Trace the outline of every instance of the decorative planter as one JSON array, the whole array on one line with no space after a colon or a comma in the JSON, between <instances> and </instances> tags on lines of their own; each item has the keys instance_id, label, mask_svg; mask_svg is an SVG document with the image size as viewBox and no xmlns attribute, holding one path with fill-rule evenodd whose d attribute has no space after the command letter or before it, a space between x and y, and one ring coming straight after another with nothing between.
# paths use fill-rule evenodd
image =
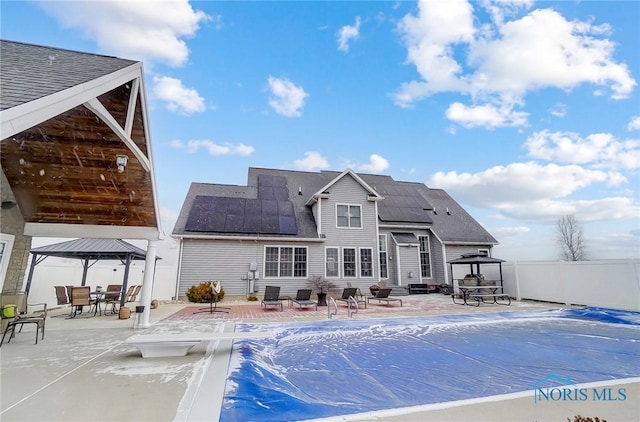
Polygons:
<instances>
[{"instance_id":1,"label":"decorative planter","mask_svg":"<svg viewBox=\"0 0 640 422\"><path fill-rule=\"evenodd\" d=\"M372 296L376 296L378 292L381 289L377 286L372 286L369 288Z\"/></svg>"}]
</instances>

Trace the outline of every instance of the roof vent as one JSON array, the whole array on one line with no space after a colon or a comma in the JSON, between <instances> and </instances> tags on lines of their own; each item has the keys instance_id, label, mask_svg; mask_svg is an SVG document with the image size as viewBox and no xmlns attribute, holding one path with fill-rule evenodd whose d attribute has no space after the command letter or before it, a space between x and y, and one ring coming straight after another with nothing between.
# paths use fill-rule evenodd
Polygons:
<instances>
[{"instance_id":1,"label":"roof vent","mask_svg":"<svg viewBox=\"0 0 640 422\"><path fill-rule=\"evenodd\" d=\"M446 211L447 215L451 215L451 211L450 213L448 206L446 209Z\"/></svg>"},{"instance_id":2,"label":"roof vent","mask_svg":"<svg viewBox=\"0 0 640 422\"><path fill-rule=\"evenodd\" d=\"M298 195L302 196L303 195L302 190L302 189L300 186L298 190Z\"/></svg>"}]
</instances>

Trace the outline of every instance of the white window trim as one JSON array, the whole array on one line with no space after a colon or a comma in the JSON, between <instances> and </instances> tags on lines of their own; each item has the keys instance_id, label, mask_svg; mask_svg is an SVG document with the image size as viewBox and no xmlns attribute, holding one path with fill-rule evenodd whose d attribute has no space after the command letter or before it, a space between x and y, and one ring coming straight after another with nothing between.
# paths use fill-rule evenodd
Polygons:
<instances>
[{"instance_id":1,"label":"white window trim","mask_svg":"<svg viewBox=\"0 0 640 422\"><path fill-rule=\"evenodd\" d=\"M490 257L490 249L483 248L479 248L478 251L479 254L485 253L487 257Z\"/></svg>"},{"instance_id":2,"label":"white window trim","mask_svg":"<svg viewBox=\"0 0 640 422\"><path fill-rule=\"evenodd\" d=\"M339 279L342 272L341 263L342 262L341 257L341 252L340 247L334 246L327 246L326 248L325 246L324 267L325 271L324 272L326 277L328 278ZM338 261L337 264L338 274L335 276L331 276L327 275L327 250L330 249L335 249L337 252L337 257Z\"/></svg>"},{"instance_id":3,"label":"white window trim","mask_svg":"<svg viewBox=\"0 0 640 422\"><path fill-rule=\"evenodd\" d=\"M380 274L380 278L383 279L389 279L389 257L388 242L387 235L385 234L379 234L379 238L384 238L385 250L385 262L387 270L387 275L386 277L382 277L381 267L382 265L382 261L380 258L381 249L380 245L380 241L379 239L378 249L378 274Z\"/></svg>"},{"instance_id":4,"label":"white window trim","mask_svg":"<svg viewBox=\"0 0 640 422\"><path fill-rule=\"evenodd\" d=\"M309 250L308 246L299 246L277 245L265 245L263 251L263 276L265 279L269 279L273 280L278 279L304 279L308 277L309 273ZM280 252L281 248L292 248L292 266L291 268L292 272L292 276L280 276ZM278 248L278 276L268 276L266 269L267 263L266 256L266 252L267 248ZM302 248L306 249L306 253L307 275L303 276L295 276L295 249Z\"/></svg>"},{"instance_id":5,"label":"white window trim","mask_svg":"<svg viewBox=\"0 0 640 422\"><path fill-rule=\"evenodd\" d=\"M363 222L363 205L359 204L339 203L335 203L335 225L336 229L345 229L362 230L364 225ZM360 208L360 227L351 227L351 220L349 216L348 220L349 226L338 226L338 214L337 210L338 206L347 206L349 212L351 207L356 207Z\"/></svg>"},{"instance_id":6,"label":"white window trim","mask_svg":"<svg viewBox=\"0 0 640 422\"><path fill-rule=\"evenodd\" d=\"M430 277L424 277L422 276L421 267L420 270L420 280L424 279L431 280L434 278L434 273L432 263L432 255L431 250L430 239L429 235L418 235L419 245L421 245L420 241L422 237L427 239L427 246L429 247L429 251L428 255L429 259ZM422 251L420 250L420 246L418 246L419 262L420 266L422 265L422 261L421 257Z\"/></svg>"},{"instance_id":7,"label":"white window trim","mask_svg":"<svg viewBox=\"0 0 640 422\"><path fill-rule=\"evenodd\" d=\"M359 256L358 249L357 247L353 247L345 246L346 247L342 247L340 258L341 258L341 268L342 278L354 279L358 279L359 269L358 271L359 265ZM344 253L345 249L354 250L355 260L355 275L351 276L347 276L344 270Z\"/></svg>"},{"instance_id":8,"label":"white window trim","mask_svg":"<svg viewBox=\"0 0 640 422\"><path fill-rule=\"evenodd\" d=\"M375 264L373 252L374 249L370 247L359 247L358 250L357 260L359 261L358 264L358 270L359 278L370 279L375 277L375 268L374 264ZM361 252L363 250L368 250L370 251L371 263L371 274L370 276L366 276L362 275L362 271Z\"/></svg>"},{"instance_id":9,"label":"white window trim","mask_svg":"<svg viewBox=\"0 0 640 422\"><path fill-rule=\"evenodd\" d=\"M15 236L10 234L0 233L0 242L4 243L5 246L0 264L0 291L2 291L6 277L6 275L14 243Z\"/></svg>"}]
</instances>

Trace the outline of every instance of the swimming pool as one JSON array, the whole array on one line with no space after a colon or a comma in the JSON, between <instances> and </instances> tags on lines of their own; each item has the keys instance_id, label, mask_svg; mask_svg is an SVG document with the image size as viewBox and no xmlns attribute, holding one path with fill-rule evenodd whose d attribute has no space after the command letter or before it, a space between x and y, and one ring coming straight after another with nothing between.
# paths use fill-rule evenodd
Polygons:
<instances>
[{"instance_id":1,"label":"swimming pool","mask_svg":"<svg viewBox=\"0 0 640 422\"><path fill-rule=\"evenodd\" d=\"M237 331L270 330L275 332L274 339L248 340L234 343L220 421L288 421L336 416L379 410L453 401L533 390L542 380L570 378L572 384L639 377L640 371L640 313L593 308L540 311L358 320L333 320L304 323L238 324Z\"/></svg>"}]
</instances>

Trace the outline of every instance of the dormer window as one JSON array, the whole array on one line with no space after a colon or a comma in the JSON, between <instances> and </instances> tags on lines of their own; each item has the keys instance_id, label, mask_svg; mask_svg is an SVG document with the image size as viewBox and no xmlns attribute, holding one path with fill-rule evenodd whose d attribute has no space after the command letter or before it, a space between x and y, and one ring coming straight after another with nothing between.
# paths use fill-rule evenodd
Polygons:
<instances>
[{"instance_id":1,"label":"dormer window","mask_svg":"<svg viewBox=\"0 0 640 422\"><path fill-rule=\"evenodd\" d=\"M338 204L336 209L337 215L337 227L352 228L362 228L361 213L361 209L360 205L346 205Z\"/></svg>"}]
</instances>

